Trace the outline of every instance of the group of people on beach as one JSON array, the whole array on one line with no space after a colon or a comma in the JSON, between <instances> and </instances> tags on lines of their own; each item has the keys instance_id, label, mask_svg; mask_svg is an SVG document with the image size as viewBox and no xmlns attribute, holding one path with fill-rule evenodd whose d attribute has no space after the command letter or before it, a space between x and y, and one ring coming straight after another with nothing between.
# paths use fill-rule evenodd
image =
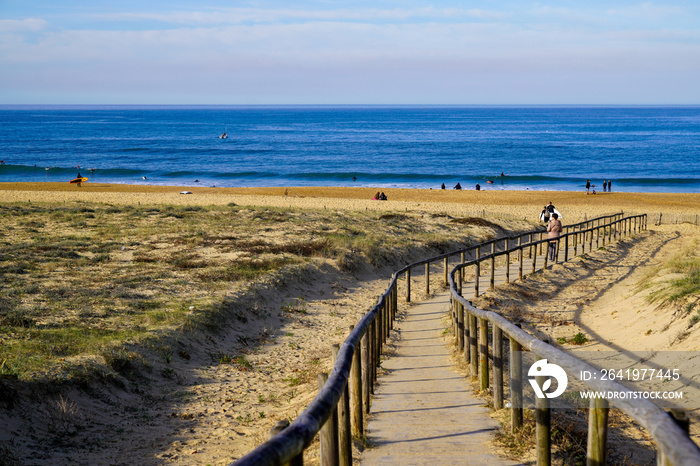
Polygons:
<instances>
[{"instance_id":1,"label":"group of people on beach","mask_svg":"<svg viewBox=\"0 0 700 466\"><path fill-rule=\"evenodd\" d=\"M589 179L588 179L585 186L586 186L586 191L587 195L593 193L591 194L596 194L595 185L591 184L591 180ZM601 192L611 192L611 180L604 180L603 183L603 191ZM591 192L591 188L593 188L592 190Z\"/></svg>"},{"instance_id":2,"label":"group of people on beach","mask_svg":"<svg viewBox=\"0 0 700 466\"><path fill-rule=\"evenodd\" d=\"M388 199L384 192L377 192L373 198L373 200L388 200Z\"/></svg>"}]
</instances>

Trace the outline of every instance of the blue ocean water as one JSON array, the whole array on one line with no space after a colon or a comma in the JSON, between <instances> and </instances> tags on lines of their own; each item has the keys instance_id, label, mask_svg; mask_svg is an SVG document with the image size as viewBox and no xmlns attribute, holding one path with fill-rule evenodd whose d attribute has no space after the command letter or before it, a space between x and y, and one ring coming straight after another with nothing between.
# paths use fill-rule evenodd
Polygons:
<instances>
[{"instance_id":1,"label":"blue ocean water","mask_svg":"<svg viewBox=\"0 0 700 466\"><path fill-rule=\"evenodd\" d=\"M438 188L443 182L449 189L457 183L470 190L478 183L485 189L544 190L583 190L587 178L600 190L603 180L612 180L612 191L643 192L700 192L700 107L357 107L351 106L113 107L0 107L0 181L70 181L79 171L92 182L189 186L348 186ZM226 130L228 139L218 138Z\"/></svg>"}]
</instances>

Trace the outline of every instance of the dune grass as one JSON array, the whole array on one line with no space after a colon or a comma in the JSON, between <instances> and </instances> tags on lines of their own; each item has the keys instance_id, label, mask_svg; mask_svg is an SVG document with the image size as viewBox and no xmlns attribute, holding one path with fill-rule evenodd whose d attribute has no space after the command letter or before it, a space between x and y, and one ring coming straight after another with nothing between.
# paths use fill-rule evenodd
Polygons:
<instances>
[{"instance_id":1,"label":"dune grass","mask_svg":"<svg viewBox=\"0 0 700 466\"><path fill-rule=\"evenodd\" d=\"M651 289L648 298L649 302L678 309L684 315L688 315L697 307L700 300L700 253L698 249L698 242L694 241L691 245L669 260L653 269L639 283L640 288ZM700 320L700 307L697 316L693 316L692 325Z\"/></svg>"},{"instance_id":2,"label":"dune grass","mask_svg":"<svg viewBox=\"0 0 700 466\"><path fill-rule=\"evenodd\" d=\"M88 356L100 359L117 372L128 373L131 345L171 333L196 328L215 329L217 316L232 307L228 296L255 281L283 274L291 268L324 262L352 274L368 264L375 267L398 263L414 248L451 249L469 237L469 228L444 217L368 212L340 212L230 206L116 206L80 203L46 204L0 204L0 376L29 380L40 375L66 373L72 361ZM244 323L254 311L236 310L236 318Z\"/></svg>"}]
</instances>

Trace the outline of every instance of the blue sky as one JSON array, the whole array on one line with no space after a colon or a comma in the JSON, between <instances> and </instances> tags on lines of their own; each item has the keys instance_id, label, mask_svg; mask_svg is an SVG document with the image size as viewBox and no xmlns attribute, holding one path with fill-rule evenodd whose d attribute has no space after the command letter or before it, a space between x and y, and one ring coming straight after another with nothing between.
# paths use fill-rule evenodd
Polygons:
<instances>
[{"instance_id":1,"label":"blue sky","mask_svg":"<svg viewBox=\"0 0 700 466\"><path fill-rule=\"evenodd\" d=\"M0 0L0 104L553 104L700 104L700 2L695 0L635 1L610 0L472 1L306 1L157 1Z\"/></svg>"}]
</instances>

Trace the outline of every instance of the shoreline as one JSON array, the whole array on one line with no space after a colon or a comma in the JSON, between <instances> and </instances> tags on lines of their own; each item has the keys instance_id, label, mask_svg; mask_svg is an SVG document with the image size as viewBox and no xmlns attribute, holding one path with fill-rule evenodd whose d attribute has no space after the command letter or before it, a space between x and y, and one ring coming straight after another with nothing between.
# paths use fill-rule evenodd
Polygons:
<instances>
[{"instance_id":1,"label":"shoreline","mask_svg":"<svg viewBox=\"0 0 700 466\"><path fill-rule=\"evenodd\" d=\"M673 215L700 216L700 193L631 193L619 192L591 194L570 191L450 190L394 188L384 189L389 201L376 201L372 199L378 188L351 187L259 187L251 188L197 187L86 183L82 187L58 182L0 182L0 202L93 202L124 205L159 204L186 205L224 205L231 204L291 208L394 211L398 210L466 215L486 214L536 220L545 204L552 202L562 214L564 221L569 223L585 218L619 212ZM179 194L185 190L191 194Z\"/></svg>"}]
</instances>

